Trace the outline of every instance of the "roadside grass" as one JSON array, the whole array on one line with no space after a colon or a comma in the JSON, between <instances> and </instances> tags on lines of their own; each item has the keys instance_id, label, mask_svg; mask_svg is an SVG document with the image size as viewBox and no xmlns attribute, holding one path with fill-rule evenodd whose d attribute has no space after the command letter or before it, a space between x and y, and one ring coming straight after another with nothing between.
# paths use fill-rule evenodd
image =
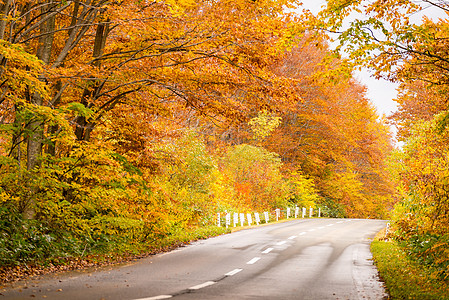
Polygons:
<instances>
[{"instance_id":1,"label":"roadside grass","mask_svg":"<svg viewBox=\"0 0 449 300\"><path fill-rule=\"evenodd\" d=\"M224 227L210 226L205 226L188 229L180 230L160 239L148 241L145 243L128 243L124 245L115 244L111 252L111 248L103 253L79 255L75 255L66 257L48 257L44 259L14 264L15 265L0 265L0 288L7 283L25 279L31 276L81 269L97 267L122 263L146 257L156 254L170 251L189 244L194 241L229 233L231 230Z\"/></svg>"},{"instance_id":2,"label":"roadside grass","mask_svg":"<svg viewBox=\"0 0 449 300\"><path fill-rule=\"evenodd\" d=\"M449 299L449 282L436 277L430 268L419 264L411 259L404 250L395 241L386 241L375 239L371 244L371 249L375 263L390 295L391 299L417 299L421 300L434 299Z\"/></svg>"}]
</instances>

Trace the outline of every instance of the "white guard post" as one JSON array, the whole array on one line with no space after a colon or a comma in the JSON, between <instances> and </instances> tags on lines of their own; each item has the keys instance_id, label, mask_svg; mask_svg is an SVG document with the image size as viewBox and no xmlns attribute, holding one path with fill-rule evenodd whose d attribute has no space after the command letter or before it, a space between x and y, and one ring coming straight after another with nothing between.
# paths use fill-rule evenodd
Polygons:
<instances>
[{"instance_id":1,"label":"white guard post","mask_svg":"<svg viewBox=\"0 0 449 300\"><path fill-rule=\"evenodd\" d=\"M268 223L269 221L269 216L268 212L264 212L265 222Z\"/></svg>"},{"instance_id":2,"label":"white guard post","mask_svg":"<svg viewBox=\"0 0 449 300\"><path fill-rule=\"evenodd\" d=\"M250 213L247 213L247 217L248 225L251 226L252 222L252 218Z\"/></svg>"},{"instance_id":3,"label":"white guard post","mask_svg":"<svg viewBox=\"0 0 449 300\"><path fill-rule=\"evenodd\" d=\"M238 213L234 213L233 216L233 225L235 228L238 223L239 221L239 215Z\"/></svg>"},{"instance_id":4,"label":"white guard post","mask_svg":"<svg viewBox=\"0 0 449 300\"><path fill-rule=\"evenodd\" d=\"M240 213L240 220L241 226L244 226L245 218L244 213Z\"/></svg>"},{"instance_id":5,"label":"white guard post","mask_svg":"<svg viewBox=\"0 0 449 300\"><path fill-rule=\"evenodd\" d=\"M280 209L277 209L275 210L276 214L276 221L278 221L280 216Z\"/></svg>"},{"instance_id":6,"label":"white guard post","mask_svg":"<svg viewBox=\"0 0 449 300\"><path fill-rule=\"evenodd\" d=\"M306 209L304 206L302 209L302 218L305 218L306 213Z\"/></svg>"},{"instance_id":7,"label":"white guard post","mask_svg":"<svg viewBox=\"0 0 449 300\"><path fill-rule=\"evenodd\" d=\"M221 226L220 213L217 213L217 226L220 227Z\"/></svg>"},{"instance_id":8,"label":"white guard post","mask_svg":"<svg viewBox=\"0 0 449 300\"><path fill-rule=\"evenodd\" d=\"M309 209L309 217L311 218L313 215L313 209L311 206Z\"/></svg>"},{"instance_id":9,"label":"white guard post","mask_svg":"<svg viewBox=\"0 0 449 300\"><path fill-rule=\"evenodd\" d=\"M290 207L287 207L286 212L286 218L288 219L290 215L290 209L291 211Z\"/></svg>"},{"instance_id":10,"label":"white guard post","mask_svg":"<svg viewBox=\"0 0 449 300\"><path fill-rule=\"evenodd\" d=\"M318 218L322 217L321 216L321 208L319 208L318 211Z\"/></svg>"},{"instance_id":11,"label":"white guard post","mask_svg":"<svg viewBox=\"0 0 449 300\"><path fill-rule=\"evenodd\" d=\"M256 224L259 225L260 222L260 218L259 213L256 212L255 214L254 212Z\"/></svg>"},{"instance_id":12,"label":"white guard post","mask_svg":"<svg viewBox=\"0 0 449 300\"><path fill-rule=\"evenodd\" d=\"M295 208L295 218L298 218L299 212L299 208L297 205Z\"/></svg>"},{"instance_id":13,"label":"white guard post","mask_svg":"<svg viewBox=\"0 0 449 300\"><path fill-rule=\"evenodd\" d=\"M226 215L226 228L228 228L228 227L231 223L231 215L232 214L228 213Z\"/></svg>"}]
</instances>

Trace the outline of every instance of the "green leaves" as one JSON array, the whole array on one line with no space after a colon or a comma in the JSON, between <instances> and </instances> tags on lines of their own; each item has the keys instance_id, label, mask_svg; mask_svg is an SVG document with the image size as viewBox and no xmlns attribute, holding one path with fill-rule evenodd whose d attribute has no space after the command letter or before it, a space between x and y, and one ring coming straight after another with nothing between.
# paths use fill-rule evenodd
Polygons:
<instances>
[{"instance_id":1,"label":"green leaves","mask_svg":"<svg viewBox=\"0 0 449 300\"><path fill-rule=\"evenodd\" d=\"M87 118L91 117L92 116L94 112L89 108L85 107L85 105L81 103L77 102L72 102L66 105L66 109L67 109L75 113L76 116L81 116Z\"/></svg>"}]
</instances>

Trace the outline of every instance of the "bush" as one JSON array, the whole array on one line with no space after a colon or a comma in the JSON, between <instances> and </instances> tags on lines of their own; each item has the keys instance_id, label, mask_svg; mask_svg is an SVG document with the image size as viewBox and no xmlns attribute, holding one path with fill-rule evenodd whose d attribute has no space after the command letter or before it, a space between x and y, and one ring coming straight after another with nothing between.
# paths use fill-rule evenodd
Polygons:
<instances>
[{"instance_id":1,"label":"bush","mask_svg":"<svg viewBox=\"0 0 449 300\"><path fill-rule=\"evenodd\" d=\"M391 299L449 299L449 286L448 282L435 277L431 268L421 265L406 254L407 252L400 245L393 241L388 242L384 241L373 241L371 245L371 250L373 254L374 260L381 276L385 283Z\"/></svg>"}]
</instances>

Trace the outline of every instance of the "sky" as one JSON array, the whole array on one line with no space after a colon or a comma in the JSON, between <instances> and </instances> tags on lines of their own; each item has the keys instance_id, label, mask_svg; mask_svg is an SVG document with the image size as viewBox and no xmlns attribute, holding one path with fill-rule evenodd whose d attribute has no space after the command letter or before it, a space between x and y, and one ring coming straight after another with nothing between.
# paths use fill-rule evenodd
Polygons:
<instances>
[{"instance_id":1,"label":"sky","mask_svg":"<svg viewBox=\"0 0 449 300\"><path fill-rule=\"evenodd\" d=\"M376 79L370 76L370 71L366 69L359 72L355 72L354 76L359 82L367 87L367 96L372 102L376 108L379 115L381 116L384 114L388 116L397 109L397 105L393 100L397 95L396 89L398 84L387 81L383 79ZM447 17L438 10L434 10L430 7L427 7L423 12L415 14L411 20L414 22L419 23L424 14L429 17L435 20L439 17ZM316 14L326 2L325 0L302 0L303 8L309 9L312 13ZM396 128L392 128L393 133Z\"/></svg>"}]
</instances>

